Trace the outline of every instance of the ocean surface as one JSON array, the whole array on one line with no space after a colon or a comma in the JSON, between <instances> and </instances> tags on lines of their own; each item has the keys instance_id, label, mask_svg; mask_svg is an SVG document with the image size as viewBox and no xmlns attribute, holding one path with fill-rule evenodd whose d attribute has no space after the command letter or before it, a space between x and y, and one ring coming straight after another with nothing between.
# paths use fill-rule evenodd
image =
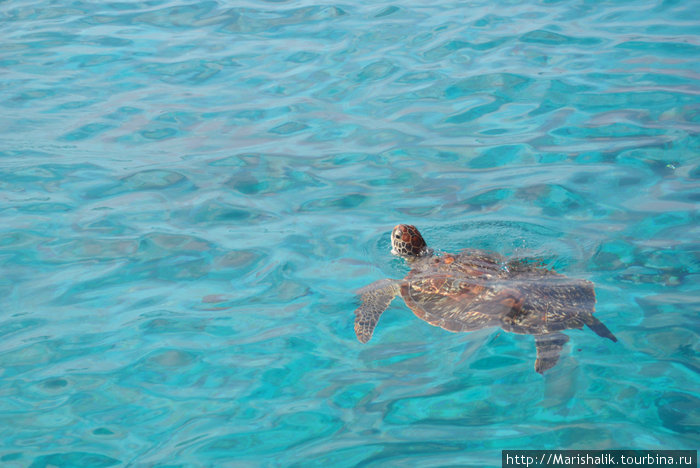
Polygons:
<instances>
[{"instance_id":1,"label":"ocean surface","mask_svg":"<svg viewBox=\"0 0 700 468\"><path fill-rule=\"evenodd\" d=\"M189 1L163 0L95 2L82 1L10 0L0 6L0 467L214 466L253 467L500 466L502 449L698 449L700 438L700 1L479 0L468 2ZM480 247L513 257L536 258L565 275L595 282L598 316L619 339L616 344L586 330L573 330L558 365L542 376L534 372L534 337L489 329L457 334L424 323L397 299L383 315L370 343L360 344L352 331L357 289L381 278L403 278L409 267L390 253L389 233L398 222L417 225L432 248L448 252Z\"/></svg>"}]
</instances>

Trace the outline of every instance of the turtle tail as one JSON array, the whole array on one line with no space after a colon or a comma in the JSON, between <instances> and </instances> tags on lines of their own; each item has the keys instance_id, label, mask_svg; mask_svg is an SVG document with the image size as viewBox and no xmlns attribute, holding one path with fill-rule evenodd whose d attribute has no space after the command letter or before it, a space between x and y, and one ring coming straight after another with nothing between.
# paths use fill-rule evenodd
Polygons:
<instances>
[{"instance_id":1,"label":"turtle tail","mask_svg":"<svg viewBox=\"0 0 700 468\"><path fill-rule=\"evenodd\" d=\"M612 333L600 320L591 315L589 319L585 322L588 327L598 335L607 338L615 342L619 341Z\"/></svg>"}]
</instances>

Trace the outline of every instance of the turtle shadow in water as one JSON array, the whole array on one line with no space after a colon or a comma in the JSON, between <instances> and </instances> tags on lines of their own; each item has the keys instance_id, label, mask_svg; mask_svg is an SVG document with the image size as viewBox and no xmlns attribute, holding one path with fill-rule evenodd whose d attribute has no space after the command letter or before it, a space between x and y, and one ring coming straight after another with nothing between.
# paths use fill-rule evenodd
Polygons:
<instances>
[{"instance_id":1,"label":"turtle shadow in water","mask_svg":"<svg viewBox=\"0 0 700 468\"><path fill-rule=\"evenodd\" d=\"M397 225L392 232L391 239L392 253L407 260L411 269L403 280L385 279L374 282L359 291L361 303L355 312L355 331L359 341L365 343L370 340L379 318L396 296L400 296L415 315L432 325L454 332L466 332L491 327L499 327L508 332L534 335L537 355L535 370L541 374L556 365L564 345L569 341L569 337L560 332L567 329L581 329L586 326L599 335L615 342L616 338L603 323L593 316L595 309L595 292L592 282L568 278L536 263L519 260L509 260L498 254L482 250L468 249L456 254L437 255L429 248L416 228L410 225Z\"/></svg>"}]
</instances>

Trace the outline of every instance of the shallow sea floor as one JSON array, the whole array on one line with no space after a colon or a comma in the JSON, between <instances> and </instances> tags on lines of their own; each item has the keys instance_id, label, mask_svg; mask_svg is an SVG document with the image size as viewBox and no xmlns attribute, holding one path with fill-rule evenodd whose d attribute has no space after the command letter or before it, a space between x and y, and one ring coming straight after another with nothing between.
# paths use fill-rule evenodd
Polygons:
<instances>
[{"instance_id":1,"label":"shallow sea floor","mask_svg":"<svg viewBox=\"0 0 700 468\"><path fill-rule=\"evenodd\" d=\"M0 438L1 466L500 466L502 448L695 449L700 445L700 61L699 1L480 1L470 2L144 1L104 2L15 0L0 3ZM353 335L355 290L378 279L403 277L408 267L389 253L389 232L397 222L415 223L433 248L453 252L467 247L491 249L507 255L537 259L567 275L596 283L597 315L620 340L615 344L587 330L572 330L559 364L543 376L534 372L534 338L490 329L456 335L422 322L398 299L382 317L371 342L362 346Z\"/></svg>"}]
</instances>

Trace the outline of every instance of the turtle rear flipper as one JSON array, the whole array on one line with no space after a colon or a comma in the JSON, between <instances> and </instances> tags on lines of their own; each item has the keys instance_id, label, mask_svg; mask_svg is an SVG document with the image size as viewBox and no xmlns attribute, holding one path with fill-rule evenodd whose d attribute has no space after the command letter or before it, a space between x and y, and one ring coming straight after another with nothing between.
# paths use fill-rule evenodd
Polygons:
<instances>
[{"instance_id":1,"label":"turtle rear flipper","mask_svg":"<svg viewBox=\"0 0 700 468\"><path fill-rule=\"evenodd\" d=\"M559 359L563 346L569 341L569 337L567 335L560 333L552 333L545 335L539 335L535 336L537 356L535 367L536 372L542 374L549 369L556 365Z\"/></svg>"},{"instance_id":2,"label":"turtle rear flipper","mask_svg":"<svg viewBox=\"0 0 700 468\"><path fill-rule=\"evenodd\" d=\"M387 308L391 302L399 292L399 287L396 281L386 279L377 281L362 289L359 292L362 303L355 311L355 323L354 327L356 335L359 341L363 343L368 342L371 338L380 316Z\"/></svg>"}]
</instances>

